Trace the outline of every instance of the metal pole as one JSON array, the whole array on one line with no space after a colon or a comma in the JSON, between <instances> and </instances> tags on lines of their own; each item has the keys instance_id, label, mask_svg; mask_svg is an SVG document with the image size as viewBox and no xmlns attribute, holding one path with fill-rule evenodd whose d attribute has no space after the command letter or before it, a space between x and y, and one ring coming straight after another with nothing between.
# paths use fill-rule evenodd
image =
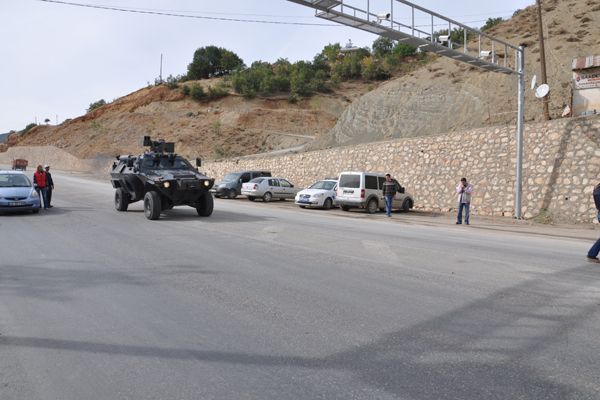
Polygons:
<instances>
[{"instance_id":1,"label":"metal pole","mask_svg":"<svg viewBox=\"0 0 600 400\"><path fill-rule=\"evenodd\" d=\"M522 209L521 210L522 196L522 178L523 148L524 114L525 98L525 74L524 47L520 46L517 55L518 71L518 103L517 126L516 149L516 170L515 193L515 219L521 219Z\"/></svg>"},{"instance_id":2,"label":"metal pole","mask_svg":"<svg viewBox=\"0 0 600 400\"><path fill-rule=\"evenodd\" d=\"M162 67L163 59L163 55L161 52L160 61L160 67L159 76L159 80L162 84Z\"/></svg>"}]
</instances>

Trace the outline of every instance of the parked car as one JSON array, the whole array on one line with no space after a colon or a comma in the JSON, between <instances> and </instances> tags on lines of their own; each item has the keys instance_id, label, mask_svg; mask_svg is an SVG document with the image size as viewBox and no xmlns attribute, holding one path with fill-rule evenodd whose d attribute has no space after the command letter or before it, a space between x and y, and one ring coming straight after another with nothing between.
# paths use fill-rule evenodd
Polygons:
<instances>
[{"instance_id":1,"label":"parked car","mask_svg":"<svg viewBox=\"0 0 600 400\"><path fill-rule=\"evenodd\" d=\"M0 212L11 211L31 211L38 214L40 207L40 199L38 194L34 188L32 182L23 171L0 171Z\"/></svg>"},{"instance_id":2,"label":"parked car","mask_svg":"<svg viewBox=\"0 0 600 400\"><path fill-rule=\"evenodd\" d=\"M324 179L316 182L306 189L302 190L295 195L295 204L299 205L301 208L310 207L319 207L325 209L329 209L337 204L336 200L337 180L333 179Z\"/></svg>"},{"instance_id":3,"label":"parked car","mask_svg":"<svg viewBox=\"0 0 600 400\"><path fill-rule=\"evenodd\" d=\"M352 208L362 208L366 209L368 213L375 213L379 210L385 210L385 202L382 189L385 178L385 174L380 173L360 172L342 172L338 178L337 200L343 211L347 211ZM394 179L397 186L397 191L393 199L392 208L400 210L407 211L414 207L414 201L412 196Z\"/></svg>"},{"instance_id":4,"label":"parked car","mask_svg":"<svg viewBox=\"0 0 600 400\"><path fill-rule=\"evenodd\" d=\"M242 184L248 182L257 177L271 177L271 171L239 171L227 174L223 179L215 184L211 190L214 193L215 197L225 197L232 199L241 194Z\"/></svg>"},{"instance_id":5,"label":"parked car","mask_svg":"<svg viewBox=\"0 0 600 400\"><path fill-rule=\"evenodd\" d=\"M259 177L242 184L241 194L246 195L249 200L253 201L258 198L262 198L264 202L268 202L275 198L280 200L293 199L298 191L290 182L283 178L275 177Z\"/></svg>"}]
</instances>

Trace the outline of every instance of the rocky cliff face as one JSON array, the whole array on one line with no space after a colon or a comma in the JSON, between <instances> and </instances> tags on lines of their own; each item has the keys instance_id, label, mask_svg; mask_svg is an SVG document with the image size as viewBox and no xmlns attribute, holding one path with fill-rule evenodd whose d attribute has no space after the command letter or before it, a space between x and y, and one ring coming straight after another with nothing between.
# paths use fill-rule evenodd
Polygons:
<instances>
[{"instance_id":1,"label":"rocky cliff face","mask_svg":"<svg viewBox=\"0 0 600 400\"><path fill-rule=\"evenodd\" d=\"M517 77L488 72L445 58L441 58L410 74L387 83L353 102L342 114L330 133L313 144L312 149L332 147L395 138L425 136L440 133L494 125L514 124L516 120L517 102ZM551 87L550 102L551 116L558 117L571 100L572 58L600 54L600 0L581 0L569 2L554 0L543 1L543 14L548 82ZM510 20L495 27L490 33L515 45L526 44L526 121L540 121L542 116L542 103L528 87L534 74L540 77L539 47L537 39L537 25L536 8L533 6L519 12Z\"/></svg>"}]
</instances>

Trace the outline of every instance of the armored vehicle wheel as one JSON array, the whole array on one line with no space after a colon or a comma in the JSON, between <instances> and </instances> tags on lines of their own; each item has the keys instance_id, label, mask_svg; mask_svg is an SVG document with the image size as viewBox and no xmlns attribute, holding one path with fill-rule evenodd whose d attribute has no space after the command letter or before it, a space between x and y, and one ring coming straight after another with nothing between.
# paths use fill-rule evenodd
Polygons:
<instances>
[{"instance_id":1,"label":"armored vehicle wheel","mask_svg":"<svg viewBox=\"0 0 600 400\"><path fill-rule=\"evenodd\" d=\"M323 207L326 210L328 210L332 208L332 202L331 198L327 198L324 202Z\"/></svg>"},{"instance_id":2,"label":"armored vehicle wheel","mask_svg":"<svg viewBox=\"0 0 600 400\"><path fill-rule=\"evenodd\" d=\"M155 220L159 219L161 210L161 201L160 197L158 193L154 191L150 191L145 194L144 199L144 213L147 219L151 220Z\"/></svg>"},{"instance_id":3,"label":"armored vehicle wheel","mask_svg":"<svg viewBox=\"0 0 600 400\"><path fill-rule=\"evenodd\" d=\"M370 214L375 214L378 210L379 206L377 200L373 198L373 199L370 200L367 205L367 212Z\"/></svg>"},{"instance_id":4,"label":"armored vehicle wheel","mask_svg":"<svg viewBox=\"0 0 600 400\"><path fill-rule=\"evenodd\" d=\"M270 202L272 198L272 194L270 192L266 192L263 196L263 201L266 202Z\"/></svg>"},{"instance_id":5,"label":"armored vehicle wheel","mask_svg":"<svg viewBox=\"0 0 600 400\"><path fill-rule=\"evenodd\" d=\"M211 215L213 211L214 205L214 201L212 196L209 192L205 192L198 200L198 204L196 208L198 215L202 217L207 217Z\"/></svg>"},{"instance_id":6,"label":"armored vehicle wheel","mask_svg":"<svg viewBox=\"0 0 600 400\"><path fill-rule=\"evenodd\" d=\"M237 196L236 190L235 189L231 189L228 193L228 198L231 199L235 199Z\"/></svg>"},{"instance_id":7,"label":"armored vehicle wheel","mask_svg":"<svg viewBox=\"0 0 600 400\"><path fill-rule=\"evenodd\" d=\"M129 202L130 200L129 194L124 190L122 188L118 188L115 192L114 202L115 204L115 209L118 211L127 211Z\"/></svg>"}]
</instances>

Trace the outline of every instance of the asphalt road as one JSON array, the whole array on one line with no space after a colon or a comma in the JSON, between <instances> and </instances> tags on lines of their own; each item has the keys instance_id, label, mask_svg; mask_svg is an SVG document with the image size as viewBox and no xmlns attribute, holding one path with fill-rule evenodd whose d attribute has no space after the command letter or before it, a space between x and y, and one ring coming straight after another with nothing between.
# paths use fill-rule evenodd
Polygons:
<instances>
[{"instance_id":1,"label":"asphalt road","mask_svg":"<svg viewBox=\"0 0 600 400\"><path fill-rule=\"evenodd\" d=\"M600 268L582 260L589 242L456 226L427 226L363 214L313 210L242 200L217 200L213 217L200 219L192 208L176 208L158 221L146 221L139 203L123 214L113 210L110 184L55 172L54 208L38 215L0 215L0 400L161 399L415 399L419 400L462 399L600 399Z\"/></svg>"}]
</instances>

